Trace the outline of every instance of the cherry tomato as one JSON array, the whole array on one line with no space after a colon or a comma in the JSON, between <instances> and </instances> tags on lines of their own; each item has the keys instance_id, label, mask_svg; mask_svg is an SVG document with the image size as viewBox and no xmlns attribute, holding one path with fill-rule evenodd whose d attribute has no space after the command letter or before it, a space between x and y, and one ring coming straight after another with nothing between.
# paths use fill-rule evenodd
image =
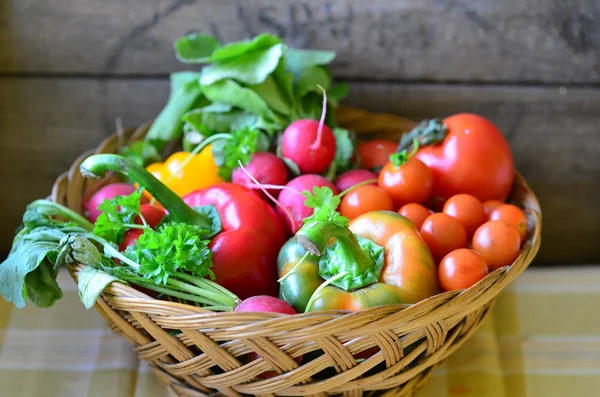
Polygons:
<instances>
[{"instance_id":1,"label":"cherry tomato","mask_svg":"<svg viewBox=\"0 0 600 397\"><path fill-rule=\"evenodd\" d=\"M423 205L415 203L410 203L401 207L398 213L409 219L415 226L419 231L426 218L434 212L426 208Z\"/></svg>"},{"instance_id":2,"label":"cherry tomato","mask_svg":"<svg viewBox=\"0 0 600 397\"><path fill-rule=\"evenodd\" d=\"M512 187L515 175L513 158L508 143L500 131L487 119L478 115L466 113L452 115L444 119L443 123L448 129L445 137L440 144L422 146L415 156L431 168L434 176L433 195L445 198L461 193L468 193L483 201L495 199L505 201L509 194Z\"/></svg>"},{"instance_id":3,"label":"cherry tomato","mask_svg":"<svg viewBox=\"0 0 600 397\"><path fill-rule=\"evenodd\" d=\"M465 230L462 224L454 218L444 213L436 213L431 215L424 221L420 231L422 237L429 249L437 264L449 253L457 249L465 248L467 244L467 238Z\"/></svg>"},{"instance_id":4,"label":"cherry tomato","mask_svg":"<svg viewBox=\"0 0 600 397\"><path fill-rule=\"evenodd\" d=\"M128 247L134 245L139 237L143 234L144 230L142 229L129 229L124 235L123 241L119 244L119 249L121 252L125 251Z\"/></svg>"},{"instance_id":5,"label":"cherry tomato","mask_svg":"<svg viewBox=\"0 0 600 397\"><path fill-rule=\"evenodd\" d=\"M448 199L444 205L443 212L459 220L463 225L467 234L467 238L470 239L473 235L479 226L483 224L486 220L484 209L482 204L476 197L466 194L458 194Z\"/></svg>"},{"instance_id":6,"label":"cherry tomato","mask_svg":"<svg viewBox=\"0 0 600 397\"><path fill-rule=\"evenodd\" d=\"M465 289L470 287L486 276L489 272L488 266L483 258L480 254L473 250L463 248L452 251L443 258L438 267L438 276L441 287L445 291Z\"/></svg>"},{"instance_id":7,"label":"cherry tomato","mask_svg":"<svg viewBox=\"0 0 600 397\"><path fill-rule=\"evenodd\" d=\"M521 244L526 240L527 234L527 221L526 217L524 213L521 209L514 205L510 204L503 204L495 209L490 215L489 220L502 220L507 222L511 224L516 227L519 233L521 240Z\"/></svg>"},{"instance_id":8,"label":"cherry tomato","mask_svg":"<svg viewBox=\"0 0 600 397\"><path fill-rule=\"evenodd\" d=\"M498 207L506 203L503 202L498 200L489 200L484 202L483 203L484 211L487 219L489 220L489 217L492 212L493 211Z\"/></svg>"},{"instance_id":9,"label":"cherry tomato","mask_svg":"<svg viewBox=\"0 0 600 397\"><path fill-rule=\"evenodd\" d=\"M473 249L482 256L488 265L490 271L512 264L518 256L520 252L520 238L519 233L516 227L503 220L493 220L485 223L477 229L472 241Z\"/></svg>"},{"instance_id":10,"label":"cherry tomato","mask_svg":"<svg viewBox=\"0 0 600 397\"><path fill-rule=\"evenodd\" d=\"M388 193L393 201L395 208L399 208L408 203L422 203L430 197L433 186L433 174L425 164L415 158L410 158L406 163L400 166L395 166L392 162L388 162L380 172L378 180L378 185Z\"/></svg>"},{"instance_id":11,"label":"cherry tomato","mask_svg":"<svg viewBox=\"0 0 600 397\"><path fill-rule=\"evenodd\" d=\"M383 166L388 163L390 155L395 152L398 146L398 141L385 139L375 139L359 144L357 148L359 157L364 168L372 170Z\"/></svg>"},{"instance_id":12,"label":"cherry tomato","mask_svg":"<svg viewBox=\"0 0 600 397\"><path fill-rule=\"evenodd\" d=\"M342 199L340 206L340 214L350 219L353 219L365 213L378 210L386 210L393 211L393 205L392 200L386 192L378 186L365 185L349 191Z\"/></svg>"},{"instance_id":13,"label":"cherry tomato","mask_svg":"<svg viewBox=\"0 0 600 397\"><path fill-rule=\"evenodd\" d=\"M144 218L149 226L153 228L159 224L162 220L165 214L164 209L148 204L140 204L140 210L141 214ZM139 216L133 221L137 224L143 224L141 219Z\"/></svg>"}]
</instances>

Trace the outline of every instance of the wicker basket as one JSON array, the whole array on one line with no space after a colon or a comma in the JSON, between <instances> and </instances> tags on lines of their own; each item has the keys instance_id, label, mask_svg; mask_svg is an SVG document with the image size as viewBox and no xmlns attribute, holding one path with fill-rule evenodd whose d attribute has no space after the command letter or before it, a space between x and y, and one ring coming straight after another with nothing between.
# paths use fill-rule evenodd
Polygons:
<instances>
[{"instance_id":1,"label":"wicker basket","mask_svg":"<svg viewBox=\"0 0 600 397\"><path fill-rule=\"evenodd\" d=\"M496 270L468 290L442 293L413 305L389 305L353 313L343 312L317 312L288 316L271 313L226 312L214 313L192 306L154 299L126 285L114 284L106 290L95 306L111 327L131 342L142 360L147 360L156 375L173 396L242 395L273 396L323 396L340 394L357 397L365 394L382 393L389 396L409 396L424 383L434 367L461 346L477 329L492 306L497 295L525 269L535 256L540 246L541 213L538 201L522 177L518 174L511 198L525 207L528 220L528 238L520 255L512 266ZM149 124L108 138L94 151L87 152L77 159L69 171L58 178L52 192L52 199L82 213L82 198L99 188L99 182L84 179L79 172L79 165L89 154L116 152L118 144L142 138L149 128ZM339 108L338 122L343 126L354 130L361 138L383 136L397 138L416 124L411 121L391 115L375 114L352 108ZM354 356L368 348L377 352L365 361L356 360ZM273 368L281 374L268 380L259 379L258 375ZM252 351L261 357L247 364L243 357ZM68 268L75 280L82 266L75 264ZM299 356L306 357L300 365L293 359Z\"/></svg>"}]
</instances>

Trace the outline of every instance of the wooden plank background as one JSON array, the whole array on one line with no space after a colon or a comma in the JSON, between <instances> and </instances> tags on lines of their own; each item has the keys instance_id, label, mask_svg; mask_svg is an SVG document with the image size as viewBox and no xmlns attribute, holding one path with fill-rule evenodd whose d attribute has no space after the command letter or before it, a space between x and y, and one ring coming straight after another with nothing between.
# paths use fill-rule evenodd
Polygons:
<instances>
[{"instance_id":1,"label":"wooden plank background","mask_svg":"<svg viewBox=\"0 0 600 397\"><path fill-rule=\"evenodd\" d=\"M2 185L0 200L4 221L0 227L0 251L6 251L26 203L48 194L54 179L81 153L115 130L115 119L120 116L127 127L152 119L164 104L168 94L167 73L187 68L175 60L171 46L174 38L191 31L209 31L223 40L234 40L267 30L280 34L292 45L336 50L339 55L332 69L337 78L351 81L351 93L346 103L376 111L397 113L418 120L425 117L443 117L463 110L488 116L507 136L519 167L540 198L544 213L543 244L535 264L599 263L600 259L600 170L600 4L592 0L551 1L547 0L424 1L416 2L400 0L303 1L115 0L96 1L88 0L23 0L0 3L0 178Z\"/></svg>"}]
</instances>

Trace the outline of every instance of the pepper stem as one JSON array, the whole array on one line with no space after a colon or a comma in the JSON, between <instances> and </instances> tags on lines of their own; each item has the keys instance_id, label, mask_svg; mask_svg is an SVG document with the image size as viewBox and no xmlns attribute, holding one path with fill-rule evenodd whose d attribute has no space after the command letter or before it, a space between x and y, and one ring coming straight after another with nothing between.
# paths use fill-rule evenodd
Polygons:
<instances>
[{"instance_id":1,"label":"pepper stem","mask_svg":"<svg viewBox=\"0 0 600 397\"><path fill-rule=\"evenodd\" d=\"M204 228L210 231L212 223L209 217L196 211L190 207L176 194L140 165L122 156L114 154L97 154L89 157L81 163L80 170L83 176L91 178L100 178L109 170L121 173L136 181L142 186L166 208L173 221L178 222L186 223Z\"/></svg>"},{"instance_id":2,"label":"pepper stem","mask_svg":"<svg viewBox=\"0 0 600 397\"><path fill-rule=\"evenodd\" d=\"M335 281L334 285L347 290L361 288L377 281L381 267L368 255L362 249L355 235L347 227L326 221L316 221L305 225L299 230L295 237L298 243L309 252L317 256L322 256L326 248L332 241L336 241L335 254L335 259L324 264L320 262L319 269L320 276L326 279L335 277L339 274L347 273L343 280Z\"/></svg>"}]
</instances>

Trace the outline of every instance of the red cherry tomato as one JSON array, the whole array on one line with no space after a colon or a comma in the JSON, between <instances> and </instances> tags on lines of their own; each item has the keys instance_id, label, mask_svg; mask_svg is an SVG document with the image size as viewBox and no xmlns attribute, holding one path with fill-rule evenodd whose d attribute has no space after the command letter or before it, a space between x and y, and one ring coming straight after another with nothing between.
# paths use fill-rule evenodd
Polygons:
<instances>
[{"instance_id":1,"label":"red cherry tomato","mask_svg":"<svg viewBox=\"0 0 600 397\"><path fill-rule=\"evenodd\" d=\"M488 265L490 271L512 264L518 256L520 252L520 245L521 240L517 228L505 221L501 220L493 220L485 223L477 229L472 242L473 249L479 253L484 259Z\"/></svg>"},{"instance_id":2,"label":"red cherry tomato","mask_svg":"<svg viewBox=\"0 0 600 397\"><path fill-rule=\"evenodd\" d=\"M423 205L415 203L410 203L401 207L398 213L409 219L415 226L419 230L427 217L434 213L434 212L424 207Z\"/></svg>"},{"instance_id":3,"label":"red cherry tomato","mask_svg":"<svg viewBox=\"0 0 600 397\"><path fill-rule=\"evenodd\" d=\"M369 169L375 169L383 166L388 163L390 155L395 152L398 146L398 141L385 139L375 139L359 144L357 149L360 160L364 168Z\"/></svg>"},{"instance_id":4,"label":"red cherry tomato","mask_svg":"<svg viewBox=\"0 0 600 397\"><path fill-rule=\"evenodd\" d=\"M503 202L498 200L489 200L484 202L483 203L484 211L487 219L489 220L489 217L492 212L493 211L498 207L506 203Z\"/></svg>"},{"instance_id":5,"label":"red cherry tomato","mask_svg":"<svg viewBox=\"0 0 600 397\"><path fill-rule=\"evenodd\" d=\"M438 276L440 285L444 291L466 289L470 287L486 276L489 272L488 266L482 256L473 250L462 248L451 252L443 258L438 267Z\"/></svg>"},{"instance_id":6,"label":"red cherry tomato","mask_svg":"<svg viewBox=\"0 0 600 397\"><path fill-rule=\"evenodd\" d=\"M476 197L466 194L458 194L448 199L444 205L443 212L459 220L463 225L467 234L467 238L470 239L473 235L479 226L483 224L486 220L484 209L482 204Z\"/></svg>"},{"instance_id":7,"label":"red cherry tomato","mask_svg":"<svg viewBox=\"0 0 600 397\"><path fill-rule=\"evenodd\" d=\"M124 235L123 241L119 244L119 250L122 252L126 250L129 246L135 245L138 238L143 234L144 230L142 229L129 229Z\"/></svg>"},{"instance_id":8,"label":"red cherry tomato","mask_svg":"<svg viewBox=\"0 0 600 397\"><path fill-rule=\"evenodd\" d=\"M400 166L395 166L392 162L388 162L380 172L378 180L378 185L388 193L393 201L395 208L399 208L405 204L410 203L422 203L430 197L433 186L433 174L425 164L415 158L410 158L406 163Z\"/></svg>"},{"instance_id":9,"label":"red cherry tomato","mask_svg":"<svg viewBox=\"0 0 600 397\"><path fill-rule=\"evenodd\" d=\"M377 186L368 185L364 185L350 191L343 197L340 206L340 214L350 219L353 219L368 212L379 210L384 210L393 211L394 207L391 198L384 190Z\"/></svg>"},{"instance_id":10,"label":"red cherry tomato","mask_svg":"<svg viewBox=\"0 0 600 397\"><path fill-rule=\"evenodd\" d=\"M140 210L141 214L144 218L149 226L153 228L157 226L162 220L165 214L164 209L148 204L140 204ZM137 224L142 224L143 222L139 216L133 221Z\"/></svg>"},{"instance_id":11,"label":"red cherry tomato","mask_svg":"<svg viewBox=\"0 0 600 397\"><path fill-rule=\"evenodd\" d=\"M527 234L527 221L526 217L524 213L521 209L514 205L510 204L503 204L495 209L490 215L489 220L502 220L507 222L511 224L516 227L519 233L521 240L521 244L526 240Z\"/></svg>"},{"instance_id":12,"label":"red cherry tomato","mask_svg":"<svg viewBox=\"0 0 600 397\"><path fill-rule=\"evenodd\" d=\"M449 129L441 144L422 146L415 156L431 168L434 178L433 195L445 198L461 193L471 194L482 201L495 199L505 201L512 187L515 175L513 158L508 143L500 131L488 120L478 115L465 113L461 113L449 117L443 120L443 124Z\"/></svg>"},{"instance_id":13,"label":"red cherry tomato","mask_svg":"<svg viewBox=\"0 0 600 397\"><path fill-rule=\"evenodd\" d=\"M465 230L462 224L454 218L444 213L436 213L431 215L424 221L420 231L422 237L429 249L437 264L449 253L457 249L465 248L467 244L467 238Z\"/></svg>"}]
</instances>

